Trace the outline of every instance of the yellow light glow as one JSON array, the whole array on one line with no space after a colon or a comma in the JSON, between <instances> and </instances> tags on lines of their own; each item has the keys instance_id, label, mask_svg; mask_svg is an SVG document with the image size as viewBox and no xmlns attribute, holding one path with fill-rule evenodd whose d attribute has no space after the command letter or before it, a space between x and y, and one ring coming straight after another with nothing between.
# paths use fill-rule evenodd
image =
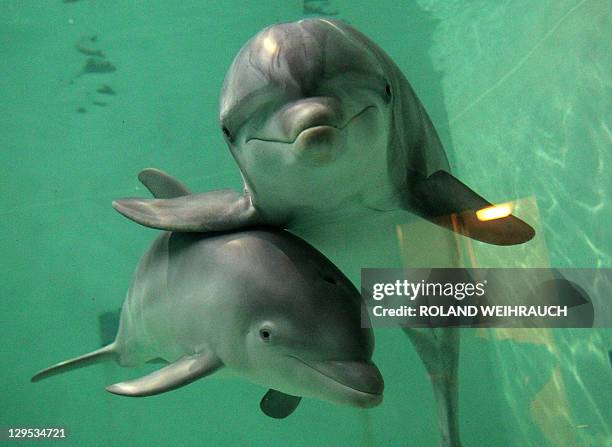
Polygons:
<instances>
[{"instance_id":1,"label":"yellow light glow","mask_svg":"<svg viewBox=\"0 0 612 447\"><path fill-rule=\"evenodd\" d=\"M268 36L264 38L263 43L264 48L268 53L273 54L275 53L278 47L278 45L275 40L272 37Z\"/></svg>"},{"instance_id":2,"label":"yellow light glow","mask_svg":"<svg viewBox=\"0 0 612 447\"><path fill-rule=\"evenodd\" d=\"M512 212L512 206L509 202L504 204L496 205L484 208L476 211L476 215L478 220L483 221L493 220L498 219L509 216Z\"/></svg>"}]
</instances>

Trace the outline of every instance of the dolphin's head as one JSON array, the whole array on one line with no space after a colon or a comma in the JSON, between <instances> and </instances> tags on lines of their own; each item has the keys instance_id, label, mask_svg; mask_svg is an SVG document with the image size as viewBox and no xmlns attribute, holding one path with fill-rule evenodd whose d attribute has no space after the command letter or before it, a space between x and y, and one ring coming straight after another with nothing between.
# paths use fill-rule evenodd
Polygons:
<instances>
[{"instance_id":1,"label":"dolphin's head","mask_svg":"<svg viewBox=\"0 0 612 447\"><path fill-rule=\"evenodd\" d=\"M386 172L388 146L395 82L384 69L381 60L352 29L340 23L321 18L269 26L251 39L239 52L226 76L220 103L220 123L227 142L242 171L248 186L260 195L266 195L280 184L297 186L307 202L303 188L319 201L329 186L329 179L333 177L335 185L351 185L351 191L334 191L334 197L341 201L343 195L353 194L364 177L370 182L377 181L371 171L379 166L381 172ZM302 183L294 180L307 178ZM286 193L293 194L292 187Z\"/></svg>"},{"instance_id":2,"label":"dolphin's head","mask_svg":"<svg viewBox=\"0 0 612 447\"><path fill-rule=\"evenodd\" d=\"M312 397L337 403L361 407L370 407L382 402L383 380L379 371L372 361L374 342L371 328L362 328L362 310L363 302L359 293L346 277L330 262L306 243L288 235L280 239L274 234L263 232L258 237L257 252L262 254L268 266L273 265L275 271L262 277L258 269L250 269L248 275L256 274L261 280L250 285L247 299L241 301L238 337L234 346L240 346L240 357L233 366L254 382L290 395Z\"/></svg>"}]
</instances>

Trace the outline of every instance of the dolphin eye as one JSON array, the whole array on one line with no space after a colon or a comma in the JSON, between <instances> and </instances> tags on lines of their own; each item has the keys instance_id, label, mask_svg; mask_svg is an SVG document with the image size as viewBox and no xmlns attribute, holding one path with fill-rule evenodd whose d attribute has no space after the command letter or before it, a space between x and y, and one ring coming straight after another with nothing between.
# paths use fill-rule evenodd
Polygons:
<instances>
[{"instance_id":1,"label":"dolphin eye","mask_svg":"<svg viewBox=\"0 0 612 447\"><path fill-rule=\"evenodd\" d=\"M327 275L323 277L323 280L328 283L333 284L337 284L337 282L334 277L328 276Z\"/></svg>"},{"instance_id":2,"label":"dolphin eye","mask_svg":"<svg viewBox=\"0 0 612 447\"><path fill-rule=\"evenodd\" d=\"M231 138L231 134L229 130L226 126L222 126L222 131L226 138L231 141L232 137Z\"/></svg>"},{"instance_id":3,"label":"dolphin eye","mask_svg":"<svg viewBox=\"0 0 612 447\"><path fill-rule=\"evenodd\" d=\"M388 100L391 99L392 94L391 87L389 83L388 82L385 86L385 92Z\"/></svg>"},{"instance_id":4,"label":"dolphin eye","mask_svg":"<svg viewBox=\"0 0 612 447\"><path fill-rule=\"evenodd\" d=\"M259 332L260 337L263 341L268 342L271 340L271 335L272 337L271 330L268 328L261 328Z\"/></svg>"}]
</instances>

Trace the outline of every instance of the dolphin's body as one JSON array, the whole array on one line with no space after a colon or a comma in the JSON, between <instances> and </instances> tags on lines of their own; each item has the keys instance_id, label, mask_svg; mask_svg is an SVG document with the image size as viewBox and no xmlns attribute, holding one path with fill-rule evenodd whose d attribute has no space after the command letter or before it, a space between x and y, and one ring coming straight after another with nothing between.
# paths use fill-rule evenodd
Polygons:
<instances>
[{"instance_id":1,"label":"dolphin's body","mask_svg":"<svg viewBox=\"0 0 612 447\"><path fill-rule=\"evenodd\" d=\"M511 214L494 220L480 221L475 211L491 205L451 174L448 161L436 131L423 106L399 68L381 48L353 27L336 20L311 19L268 27L251 39L239 52L227 74L220 101L220 126L244 180L244 194L223 190L167 199L125 199L114 202L114 207L127 217L146 226L174 231L216 231L265 224L291 228L327 253L332 246L351 246L351 253L341 254L335 258L346 272L345 259L358 260L361 266L372 266L398 247L390 240L356 253L372 235L393 234L393 226L410 218L410 212L451 230L488 243L510 245L526 242L534 236L534 229ZM438 329L434 331L408 331L430 374L438 400L443 445L460 446L457 416L457 386L458 337L455 331ZM174 180L154 171L145 171L142 175L157 177L171 184ZM455 246L449 238L449 252Z\"/></svg>"},{"instance_id":2,"label":"dolphin's body","mask_svg":"<svg viewBox=\"0 0 612 447\"><path fill-rule=\"evenodd\" d=\"M400 70L383 50L357 30L339 21L311 19L268 27L255 36L240 50L226 76L220 102L220 124L231 152L238 164L244 180L244 194L240 195L231 190L222 190L169 199L127 199L115 201L114 206L119 212L143 225L173 231L218 231L263 224L295 228L344 218L358 218L364 214L404 209L422 216L438 224L486 242L504 245L522 243L534 236L533 228L512 215L481 223L473 212L490 204L450 174L449 164L437 134L424 108ZM450 219L450 214L459 214L459 221Z\"/></svg>"},{"instance_id":3,"label":"dolphin's body","mask_svg":"<svg viewBox=\"0 0 612 447\"><path fill-rule=\"evenodd\" d=\"M261 401L261 409L270 416L280 418L290 415L303 396L361 407L370 407L382 402L383 379L372 361L373 338L371 329L361 329L362 300L359 293L346 277L325 257L301 239L281 230L253 229L239 232L210 234L194 233L161 233L141 260L123 306L117 336L113 343L89 354L54 365L33 377L33 381L105 359L113 359L123 366L136 366L160 358L171 364L142 378L116 384L106 388L112 393L129 396L146 396L160 393L185 385L225 366L247 379L270 389ZM148 186L159 195L173 196L181 191L152 181Z\"/></svg>"}]
</instances>

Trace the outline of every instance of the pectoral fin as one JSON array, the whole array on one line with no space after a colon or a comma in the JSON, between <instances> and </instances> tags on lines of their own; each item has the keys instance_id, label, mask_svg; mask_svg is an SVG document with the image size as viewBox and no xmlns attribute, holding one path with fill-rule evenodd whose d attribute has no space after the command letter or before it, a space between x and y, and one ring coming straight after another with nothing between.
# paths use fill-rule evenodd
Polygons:
<instances>
[{"instance_id":1,"label":"pectoral fin","mask_svg":"<svg viewBox=\"0 0 612 447\"><path fill-rule=\"evenodd\" d=\"M167 199L125 199L114 201L113 206L117 211L132 220L145 226L169 231L190 232L225 231L260 224L261 220L251 201L250 195L246 194L241 196L231 189L227 189Z\"/></svg>"},{"instance_id":2,"label":"pectoral fin","mask_svg":"<svg viewBox=\"0 0 612 447\"><path fill-rule=\"evenodd\" d=\"M141 378L118 383L107 387L106 390L114 394L132 397L141 397L154 395L166 392L186 385L198 379L211 374L222 366L221 362L215 355L208 353L191 356L185 356L169 365Z\"/></svg>"},{"instance_id":3,"label":"pectoral fin","mask_svg":"<svg viewBox=\"0 0 612 447\"><path fill-rule=\"evenodd\" d=\"M415 181L409 195L410 199L406 200L405 206L415 210L424 217L439 225L474 239L484 242L497 245L511 245L520 244L528 241L534 237L535 231L531 226L511 214L485 219L480 218L476 212L492 206L491 204L449 173L441 170L424 179Z\"/></svg>"},{"instance_id":4,"label":"pectoral fin","mask_svg":"<svg viewBox=\"0 0 612 447\"><path fill-rule=\"evenodd\" d=\"M276 390L270 389L263 397L260 403L260 407L263 413L272 418L281 419L285 418L294 412L301 400L301 397L289 395Z\"/></svg>"}]
</instances>

